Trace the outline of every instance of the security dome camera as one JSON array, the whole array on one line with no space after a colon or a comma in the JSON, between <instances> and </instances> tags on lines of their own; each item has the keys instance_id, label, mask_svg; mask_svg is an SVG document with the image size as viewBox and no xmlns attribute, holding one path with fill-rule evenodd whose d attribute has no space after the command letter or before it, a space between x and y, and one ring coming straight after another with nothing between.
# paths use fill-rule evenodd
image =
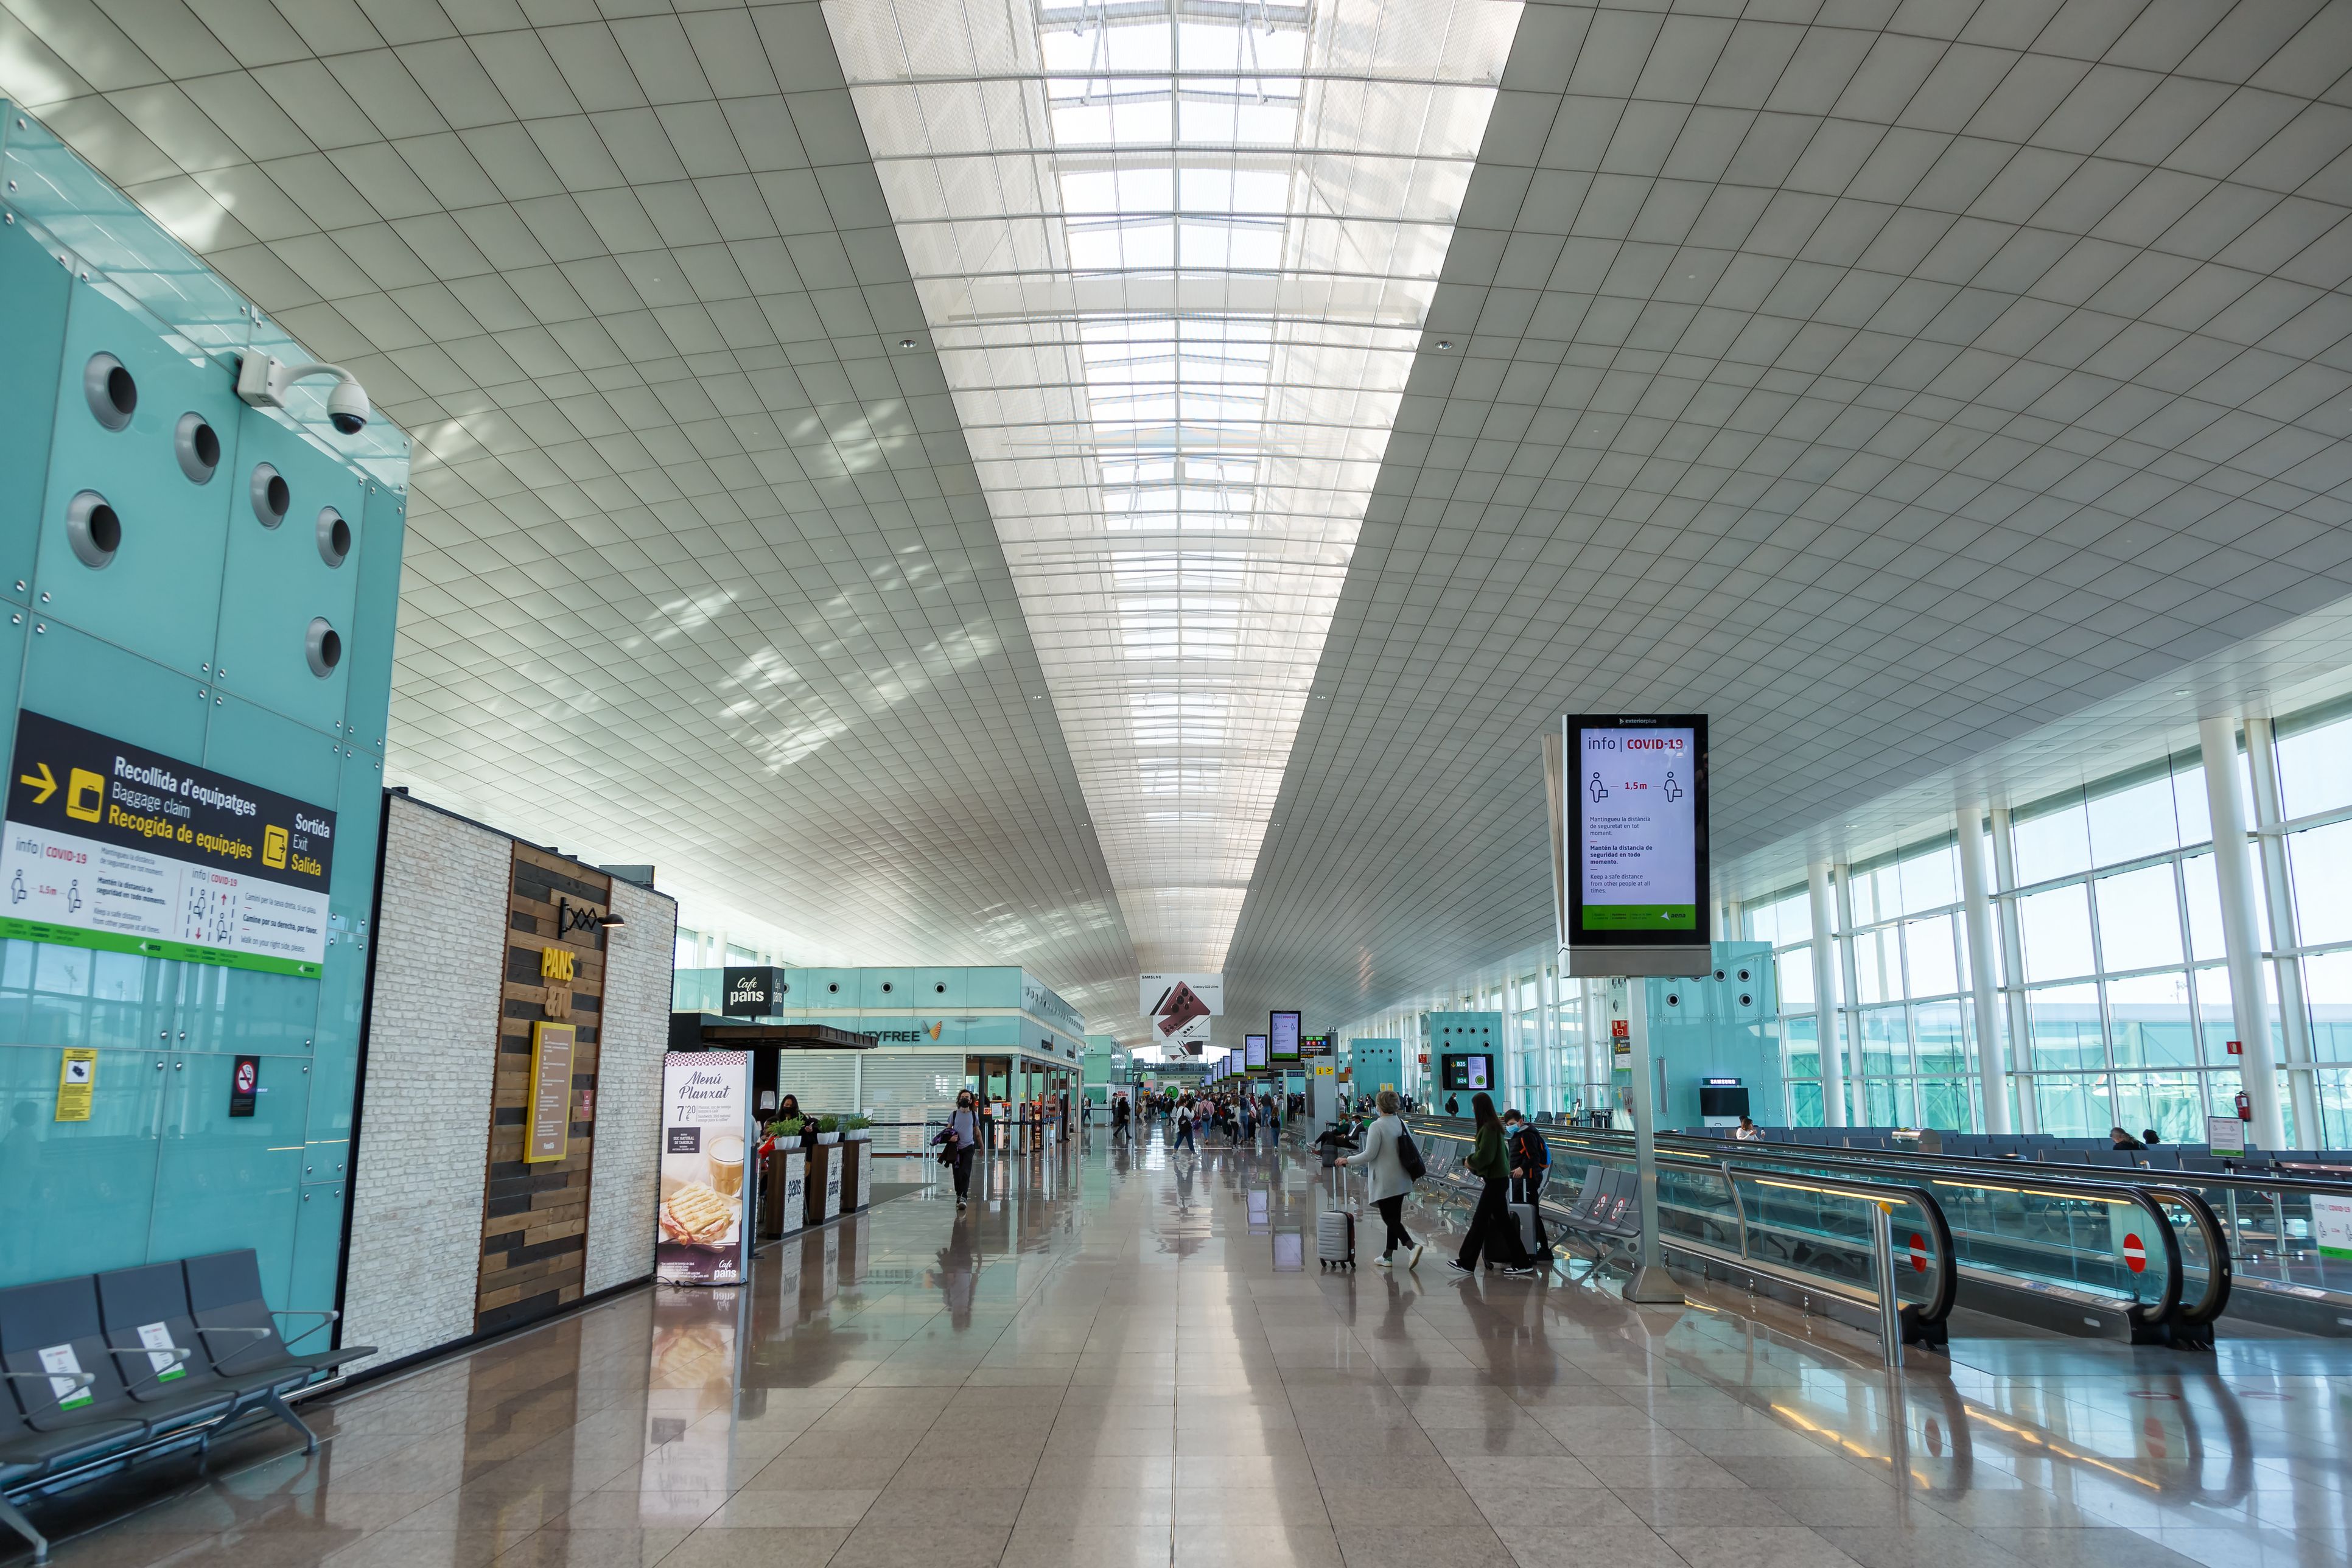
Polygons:
<instances>
[{"instance_id":1,"label":"security dome camera","mask_svg":"<svg viewBox=\"0 0 2352 1568\"><path fill-rule=\"evenodd\" d=\"M249 405L265 408L284 408L286 394L296 383L316 376L332 376L336 383L327 399L330 421L338 432L346 436L355 435L365 426L371 412L369 398L354 376L341 366L320 363L290 365L266 354L247 354L238 363L236 386L238 396Z\"/></svg>"},{"instance_id":2,"label":"security dome camera","mask_svg":"<svg viewBox=\"0 0 2352 1568\"><path fill-rule=\"evenodd\" d=\"M362 387L353 378L338 381L329 394L328 407L330 420L337 431L347 436L355 435L364 427L371 412L370 402Z\"/></svg>"}]
</instances>

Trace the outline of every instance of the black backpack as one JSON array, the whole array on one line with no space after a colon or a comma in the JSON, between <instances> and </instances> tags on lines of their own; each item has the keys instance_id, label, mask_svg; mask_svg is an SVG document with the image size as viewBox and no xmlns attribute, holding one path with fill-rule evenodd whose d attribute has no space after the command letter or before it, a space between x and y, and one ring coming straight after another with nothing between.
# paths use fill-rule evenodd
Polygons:
<instances>
[{"instance_id":1,"label":"black backpack","mask_svg":"<svg viewBox=\"0 0 2352 1568\"><path fill-rule=\"evenodd\" d=\"M1396 1153L1401 1166L1409 1179L1417 1182L1426 1176L1426 1165L1422 1154L1409 1132L1400 1126L1396 1140Z\"/></svg>"}]
</instances>

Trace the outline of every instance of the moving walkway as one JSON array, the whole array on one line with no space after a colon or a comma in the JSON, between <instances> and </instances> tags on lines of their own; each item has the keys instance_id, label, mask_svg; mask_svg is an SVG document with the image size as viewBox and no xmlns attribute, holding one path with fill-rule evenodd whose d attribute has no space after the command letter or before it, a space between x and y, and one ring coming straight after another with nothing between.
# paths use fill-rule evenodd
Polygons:
<instances>
[{"instance_id":1,"label":"moving walkway","mask_svg":"<svg viewBox=\"0 0 2352 1568\"><path fill-rule=\"evenodd\" d=\"M2211 1348L2215 1325L2231 1306L2236 1252L2229 1222L2189 1180L2155 1182L2104 1167L2056 1168L1664 1134L1657 1141L1660 1244L1674 1265L1805 1300L1876 1311L1880 1292L1870 1239L1872 1207L1887 1212L1895 1236L1895 1287L1906 1342L1940 1344L1956 1304L2063 1331L2194 1350ZM1590 1170L1622 1176L1635 1168L1631 1132L1545 1127L1555 1180L1575 1193ZM1470 1135L1466 1121L1417 1118L1412 1125L1440 1174L1452 1171ZM1546 1209L1567 1219L1562 1194Z\"/></svg>"}]
</instances>

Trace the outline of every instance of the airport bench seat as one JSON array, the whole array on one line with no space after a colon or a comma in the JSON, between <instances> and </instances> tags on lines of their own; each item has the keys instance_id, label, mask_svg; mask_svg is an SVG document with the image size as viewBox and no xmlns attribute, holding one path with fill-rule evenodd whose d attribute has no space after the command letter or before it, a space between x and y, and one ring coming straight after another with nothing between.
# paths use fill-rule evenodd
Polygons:
<instances>
[{"instance_id":1,"label":"airport bench seat","mask_svg":"<svg viewBox=\"0 0 2352 1568\"><path fill-rule=\"evenodd\" d=\"M47 1561L47 1543L15 1504L17 1497L67 1486L85 1474L188 1443L205 1449L222 1426L263 1409L301 1432L307 1453L316 1449L317 1437L287 1404L285 1395L324 1371L374 1352L365 1345L308 1353L294 1351L277 1327L278 1317L319 1319L312 1334L338 1320L333 1311L271 1311L264 1300L257 1257L247 1249L0 1289L0 1521L33 1544L36 1563Z\"/></svg>"}]
</instances>

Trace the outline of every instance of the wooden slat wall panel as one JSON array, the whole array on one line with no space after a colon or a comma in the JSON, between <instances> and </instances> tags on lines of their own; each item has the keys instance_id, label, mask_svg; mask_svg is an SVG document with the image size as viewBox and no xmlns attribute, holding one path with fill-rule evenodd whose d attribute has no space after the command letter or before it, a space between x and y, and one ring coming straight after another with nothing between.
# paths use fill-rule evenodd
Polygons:
<instances>
[{"instance_id":1,"label":"wooden slat wall panel","mask_svg":"<svg viewBox=\"0 0 2352 1568\"><path fill-rule=\"evenodd\" d=\"M608 910L612 880L595 868L518 843L512 858L506 977L488 1140L487 1185L476 1322L478 1332L507 1327L557 1310L581 1297L584 1279L589 1196L594 1149L593 1104L604 972L604 933L597 927L558 933L560 900L596 919ZM541 975L541 949L563 946L575 955L570 1016L578 1032L572 1089L574 1103L566 1159L533 1166L523 1163L532 1024L546 1016L547 986ZM592 1090L587 1115L580 1114L579 1095Z\"/></svg>"}]
</instances>

